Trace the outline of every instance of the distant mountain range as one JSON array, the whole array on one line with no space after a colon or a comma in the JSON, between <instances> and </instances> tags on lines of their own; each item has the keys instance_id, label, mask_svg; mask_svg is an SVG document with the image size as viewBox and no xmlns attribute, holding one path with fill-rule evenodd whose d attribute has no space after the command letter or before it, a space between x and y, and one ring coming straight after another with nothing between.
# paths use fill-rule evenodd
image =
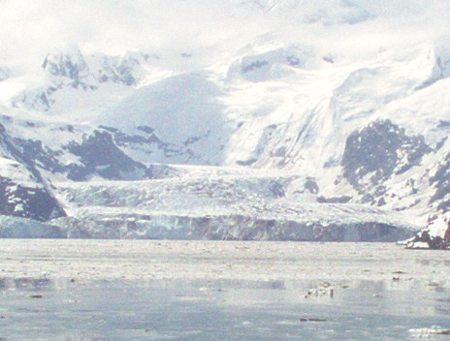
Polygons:
<instances>
[{"instance_id":1,"label":"distant mountain range","mask_svg":"<svg viewBox=\"0 0 450 341\"><path fill-rule=\"evenodd\" d=\"M336 54L320 51L307 44L285 44L266 34L236 52L210 64L197 61L203 57L188 51L176 54L135 51L116 56L84 53L77 47L45 57L37 75L16 75L9 65L0 66L0 91L11 94L2 98L0 121L0 213L6 216L37 220L61 236L81 237L336 240L394 240L407 237L450 209L450 103L448 93L450 86L450 44L442 40L407 46L391 46L380 49L377 55L353 61ZM299 1L268 1L236 2L236 6L255 6L265 11L285 13L306 5L302 24L352 25L373 18L372 14L347 1L332 11L319 11ZM9 231L5 226L0 235L8 236Z\"/></svg>"}]
</instances>

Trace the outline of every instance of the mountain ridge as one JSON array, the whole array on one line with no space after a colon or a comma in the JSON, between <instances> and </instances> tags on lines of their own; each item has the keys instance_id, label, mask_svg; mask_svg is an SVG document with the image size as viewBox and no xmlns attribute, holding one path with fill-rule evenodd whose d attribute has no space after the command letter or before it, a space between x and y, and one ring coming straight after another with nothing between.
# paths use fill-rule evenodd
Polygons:
<instances>
[{"instance_id":1,"label":"mountain ridge","mask_svg":"<svg viewBox=\"0 0 450 341\"><path fill-rule=\"evenodd\" d=\"M275 177L285 171L307 181L291 183L298 188L282 195L281 204L288 209L291 201L305 205L360 205L359 214L368 206L404 214L405 226L424 226L438 214L445 214L450 208L447 178L450 150L448 139L450 101L444 96L450 80L450 50L444 42L381 49L376 57L351 63L329 54L323 54L308 45L271 44L264 40L242 49L231 59L184 72L172 70L154 54L136 51L117 56L102 54L84 55L78 47L67 53L48 55L42 63L43 85L20 91L2 103L4 109L0 119L4 144L3 168L13 161L23 172L2 172L7 189L19 182L21 174L33 178L37 186L50 196L43 201L54 201L58 214L20 214L18 209L2 210L3 214L45 220L58 217L64 222L64 210L73 211L72 205L86 205L83 201L64 202L64 183L80 184L101 181L106 189L121 181L145 181L172 175L188 188L196 171L175 165L198 167L205 179L216 179L212 166L240 169L252 179L255 170L272 173ZM2 80L2 87L16 86L14 73ZM176 56L176 60L195 60L197 56L186 52ZM236 177L227 185L238 190L241 186ZM257 214L248 212L249 219L259 219ZM121 215L132 211L126 204ZM277 2L266 4L275 11ZM219 203L216 208L220 212L224 207ZM297 191L308 195L292 195ZM345 5L353 11L351 2ZM201 211L201 205L192 209ZM208 166L212 173L203 170Z\"/></svg>"}]
</instances>

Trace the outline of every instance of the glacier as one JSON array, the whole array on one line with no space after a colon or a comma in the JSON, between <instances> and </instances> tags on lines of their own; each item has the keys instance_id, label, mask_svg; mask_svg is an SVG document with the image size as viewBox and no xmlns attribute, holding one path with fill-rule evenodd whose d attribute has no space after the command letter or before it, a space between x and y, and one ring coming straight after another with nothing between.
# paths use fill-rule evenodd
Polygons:
<instances>
[{"instance_id":1,"label":"glacier","mask_svg":"<svg viewBox=\"0 0 450 341\"><path fill-rule=\"evenodd\" d=\"M419 227L403 223L401 215L391 214L379 209L350 204L317 203L310 179L288 174L274 176L272 172L237 172L221 167L216 168L193 166L187 168L177 166L179 176L141 181L107 181L71 184L57 184L59 197L70 216L52 220L53 224L60 227L70 238L109 238L247 240L345 241L395 241L410 235Z\"/></svg>"}]
</instances>

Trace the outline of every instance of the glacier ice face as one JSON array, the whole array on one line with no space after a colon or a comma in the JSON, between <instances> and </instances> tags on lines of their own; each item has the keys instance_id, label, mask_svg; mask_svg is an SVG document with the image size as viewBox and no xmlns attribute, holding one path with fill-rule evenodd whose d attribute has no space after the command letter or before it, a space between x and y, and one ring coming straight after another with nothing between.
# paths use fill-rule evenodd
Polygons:
<instances>
[{"instance_id":1,"label":"glacier ice face","mask_svg":"<svg viewBox=\"0 0 450 341\"><path fill-rule=\"evenodd\" d=\"M124 239L166 239L199 240L230 240L315 241L381 242L395 242L409 237L415 232L407 227L397 225L393 223L381 223L375 215L371 221L352 222L339 220L332 223L324 224L320 221L287 221L276 219L261 219L240 215L210 216L201 217L153 214L149 215L83 216L57 219L51 222L60 228L68 238ZM359 215L358 210L354 210L354 214Z\"/></svg>"},{"instance_id":2,"label":"glacier ice face","mask_svg":"<svg viewBox=\"0 0 450 341\"><path fill-rule=\"evenodd\" d=\"M47 224L39 222L33 219L27 219L15 217L0 215L0 238L65 238L68 236L61 229L54 225Z\"/></svg>"},{"instance_id":3,"label":"glacier ice face","mask_svg":"<svg viewBox=\"0 0 450 341\"><path fill-rule=\"evenodd\" d=\"M394 241L413 235L415 227L402 222L400 216L380 210L365 207L361 205L318 203L315 196L318 189L311 178L302 178L292 174L276 175L268 173L227 170L222 168L212 169L205 167L179 167L178 175L166 178L135 182L111 182L60 184L58 196L72 216L51 221L73 238L116 238L262 240L335 241Z\"/></svg>"}]
</instances>

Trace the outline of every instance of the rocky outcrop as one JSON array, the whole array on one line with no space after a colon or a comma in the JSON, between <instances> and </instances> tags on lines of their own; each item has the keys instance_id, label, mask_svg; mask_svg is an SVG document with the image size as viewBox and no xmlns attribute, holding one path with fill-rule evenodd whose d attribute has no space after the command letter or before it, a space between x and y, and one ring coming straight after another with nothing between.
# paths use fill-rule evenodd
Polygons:
<instances>
[{"instance_id":1,"label":"rocky outcrop","mask_svg":"<svg viewBox=\"0 0 450 341\"><path fill-rule=\"evenodd\" d=\"M450 210L450 198L447 196L450 192L450 152L445 157L440 163L437 170L433 176L429 180L430 183L436 190L434 194L430 199L430 204L437 202L439 202L437 209L442 213L445 213Z\"/></svg>"},{"instance_id":2,"label":"rocky outcrop","mask_svg":"<svg viewBox=\"0 0 450 341\"><path fill-rule=\"evenodd\" d=\"M6 131L4 126L0 124L0 148L1 152L0 163L0 214L33 219L41 221L45 221L66 215L62 207L52 194L46 181L42 176L34 163L24 150L16 144Z\"/></svg>"},{"instance_id":3,"label":"rocky outcrop","mask_svg":"<svg viewBox=\"0 0 450 341\"><path fill-rule=\"evenodd\" d=\"M425 249L446 250L450 250L450 222L448 213L440 216L435 216L430 222L427 228L418 233L417 235L412 238L402 242L407 248L412 249Z\"/></svg>"},{"instance_id":4,"label":"rocky outcrop","mask_svg":"<svg viewBox=\"0 0 450 341\"><path fill-rule=\"evenodd\" d=\"M366 127L349 135L347 139L344 153L342 158L343 176L363 197L363 201L375 205L383 205L383 197L386 192L384 185L385 181L394 176L398 176L413 167L420 164L423 156L432 150L426 143L423 136L415 135L408 135L404 129L394 124L389 120L372 122Z\"/></svg>"},{"instance_id":5,"label":"rocky outcrop","mask_svg":"<svg viewBox=\"0 0 450 341\"><path fill-rule=\"evenodd\" d=\"M425 249L440 250L450 250L450 223L447 229L442 236L438 234L436 235L433 230L427 229L420 232L414 237L405 241L404 243L408 249L422 249L427 248Z\"/></svg>"},{"instance_id":6,"label":"rocky outcrop","mask_svg":"<svg viewBox=\"0 0 450 341\"><path fill-rule=\"evenodd\" d=\"M43 187L29 187L19 184L8 178L0 177L0 214L11 216L34 219L40 221L47 221L54 218L65 216L65 212L59 203L52 194L51 194Z\"/></svg>"},{"instance_id":7,"label":"rocky outcrop","mask_svg":"<svg viewBox=\"0 0 450 341\"><path fill-rule=\"evenodd\" d=\"M422 245L425 244L427 245L429 249L442 250L450 249L450 227L446 232L443 238L440 236L434 236L430 235L430 232L426 230L422 231L412 239L408 241L407 246L409 248L421 248Z\"/></svg>"},{"instance_id":8,"label":"rocky outcrop","mask_svg":"<svg viewBox=\"0 0 450 341\"><path fill-rule=\"evenodd\" d=\"M86 137L82 143L73 142L66 147L67 151L79 157L81 164L73 164L69 165L68 178L77 181L82 181L86 180L93 175L98 175L106 179L115 180L127 179L132 180L141 179L145 177L146 173L146 166L133 160L117 147L109 133L104 131L95 130L92 135Z\"/></svg>"},{"instance_id":9,"label":"rocky outcrop","mask_svg":"<svg viewBox=\"0 0 450 341\"><path fill-rule=\"evenodd\" d=\"M17 138L13 138L12 140L26 164L34 165L39 169L55 174L61 174L74 181L85 181L95 176L111 180L133 180L153 177L152 170L141 163L135 161L121 150L120 146L127 145L123 142L134 138L116 130L104 127L90 131L81 131L70 125L63 125L52 128L64 136L71 142L61 145L61 149L53 149L46 146L40 140ZM67 162L66 159L71 160L76 159L76 162ZM32 127L34 123L27 123ZM116 141L119 136L120 140Z\"/></svg>"},{"instance_id":10,"label":"rocky outcrop","mask_svg":"<svg viewBox=\"0 0 450 341\"><path fill-rule=\"evenodd\" d=\"M138 71L142 64L148 62L150 57L146 54L132 53L128 53L124 56L102 56L101 61L101 67L97 72L98 81L101 83L111 82L128 86L136 86L141 79L141 76Z\"/></svg>"},{"instance_id":11,"label":"rocky outcrop","mask_svg":"<svg viewBox=\"0 0 450 341\"><path fill-rule=\"evenodd\" d=\"M48 55L43 62L42 67L52 82L57 88L66 85L76 88L80 87L85 90L89 89L93 90L95 87L94 80L90 73L89 67L80 51L77 48L67 54L63 53L54 55Z\"/></svg>"}]
</instances>

